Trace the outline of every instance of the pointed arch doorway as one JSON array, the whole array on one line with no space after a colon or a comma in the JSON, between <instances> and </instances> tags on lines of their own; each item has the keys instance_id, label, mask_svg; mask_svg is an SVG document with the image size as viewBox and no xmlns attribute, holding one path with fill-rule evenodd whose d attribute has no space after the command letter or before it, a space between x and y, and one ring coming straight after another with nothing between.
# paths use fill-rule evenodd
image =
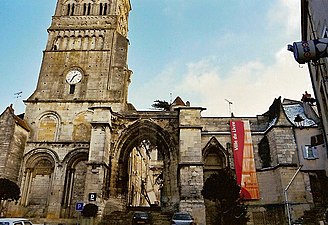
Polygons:
<instances>
[{"instance_id":1,"label":"pointed arch doorway","mask_svg":"<svg viewBox=\"0 0 328 225\"><path fill-rule=\"evenodd\" d=\"M177 174L178 168L178 158L177 143L174 138L174 136L158 125L148 120L139 120L124 130L118 143L116 146L112 161L112 172L111 181L115 181L111 185L111 190L116 190L116 194L123 196L126 207L153 206L160 206L162 210L170 210L178 208L179 198L179 194Z\"/></svg>"},{"instance_id":2,"label":"pointed arch doorway","mask_svg":"<svg viewBox=\"0 0 328 225\"><path fill-rule=\"evenodd\" d=\"M227 150L223 147L215 137L212 137L207 144L203 150L204 173L204 177L203 178L205 184L206 179L210 177L212 174L216 173L220 170L228 167L229 165L229 154ZM209 225L213 225L217 224L217 221L219 221L218 214L218 209L215 203L209 200L205 199L204 202L205 202L206 216L206 224Z\"/></svg>"}]
</instances>

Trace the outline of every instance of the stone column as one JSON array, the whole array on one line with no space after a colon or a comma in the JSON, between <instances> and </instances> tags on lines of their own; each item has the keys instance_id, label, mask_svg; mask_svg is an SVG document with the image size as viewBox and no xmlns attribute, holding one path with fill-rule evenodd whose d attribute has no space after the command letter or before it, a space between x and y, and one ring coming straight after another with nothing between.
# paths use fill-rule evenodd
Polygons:
<instances>
[{"instance_id":1,"label":"stone column","mask_svg":"<svg viewBox=\"0 0 328 225\"><path fill-rule=\"evenodd\" d=\"M48 210L47 214L47 218L60 218L61 206L61 201L63 193L63 178L65 173L62 171L65 171L62 165L61 164L57 164L53 173L53 176L51 188L51 193L49 196Z\"/></svg>"},{"instance_id":2,"label":"stone column","mask_svg":"<svg viewBox=\"0 0 328 225\"><path fill-rule=\"evenodd\" d=\"M110 152L111 132L111 118L112 112L110 107L92 107L94 112L93 117L91 124L92 126L90 146L88 164L85 187L85 192L84 203L91 203L97 205L99 209L98 213L101 214L104 206L104 195L103 197L106 182L105 181L107 172L109 168L109 156Z\"/></svg>"},{"instance_id":3,"label":"stone column","mask_svg":"<svg viewBox=\"0 0 328 225\"><path fill-rule=\"evenodd\" d=\"M179 125L180 131L179 154L179 166L180 188L180 200L179 211L186 211L191 213L195 220L196 224L201 225L206 224L205 213L205 207L204 200L201 194L201 191L203 187L203 164L202 160L201 137L201 132L200 119L203 108L195 107L182 107L178 109L179 111Z\"/></svg>"}]
</instances>

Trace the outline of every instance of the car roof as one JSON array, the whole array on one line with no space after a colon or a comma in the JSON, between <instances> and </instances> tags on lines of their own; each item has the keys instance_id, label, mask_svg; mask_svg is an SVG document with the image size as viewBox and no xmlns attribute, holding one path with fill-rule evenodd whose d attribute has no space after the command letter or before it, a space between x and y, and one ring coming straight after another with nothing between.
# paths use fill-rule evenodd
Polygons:
<instances>
[{"instance_id":1,"label":"car roof","mask_svg":"<svg viewBox=\"0 0 328 225\"><path fill-rule=\"evenodd\" d=\"M186 212L176 212L173 214L186 214L190 215L190 213Z\"/></svg>"},{"instance_id":2,"label":"car roof","mask_svg":"<svg viewBox=\"0 0 328 225\"><path fill-rule=\"evenodd\" d=\"M23 218L0 218L0 220L1 222L6 221L10 222L19 221L31 221L29 219Z\"/></svg>"}]
</instances>

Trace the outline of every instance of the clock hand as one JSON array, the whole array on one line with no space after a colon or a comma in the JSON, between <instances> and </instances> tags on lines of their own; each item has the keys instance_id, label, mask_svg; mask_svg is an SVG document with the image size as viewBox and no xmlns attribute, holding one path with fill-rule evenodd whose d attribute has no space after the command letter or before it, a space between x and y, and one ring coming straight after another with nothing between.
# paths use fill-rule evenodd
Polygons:
<instances>
[{"instance_id":1,"label":"clock hand","mask_svg":"<svg viewBox=\"0 0 328 225\"><path fill-rule=\"evenodd\" d=\"M71 83L72 81L77 75L74 75L70 80Z\"/></svg>"}]
</instances>

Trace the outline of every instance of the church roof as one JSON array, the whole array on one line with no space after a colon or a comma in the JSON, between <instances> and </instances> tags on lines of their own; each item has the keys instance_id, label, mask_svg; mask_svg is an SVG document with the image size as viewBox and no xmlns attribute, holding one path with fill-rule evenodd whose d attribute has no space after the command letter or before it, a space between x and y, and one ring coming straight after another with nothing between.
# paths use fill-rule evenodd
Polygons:
<instances>
[{"instance_id":1,"label":"church roof","mask_svg":"<svg viewBox=\"0 0 328 225\"><path fill-rule=\"evenodd\" d=\"M172 105L177 106L186 106L183 100L182 100L178 95L174 101L173 101Z\"/></svg>"},{"instance_id":2,"label":"church roof","mask_svg":"<svg viewBox=\"0 0 328 225\"><path fill-rule=\"evenodd\" d=\"M15 116L14 110L11 104L10 106L8 106L4 112L0 115L0 117L5 113L9 113L13 118L16 124L20 126L27 131L30 131L30 129L27 123L24 119L24 114L16 115Z\"/></svg>"},{"instance_id":3,"label":"church roof","mask_svg":"<svg viewBox=\"0 0 328 225\"><path fill-rule=\"evenodd\" d=\"M313 119L308 117L308 116L305 112L304 107L302 102L296 101L292 101L287 99L285 102L285 99L282 105L285 113L288 119L294 126L298 127L302 126L303 127L312 127L317 126L317 124ZM303 121L301 126L298 122L299 121Z\"/></svg>"}]
</instances>

